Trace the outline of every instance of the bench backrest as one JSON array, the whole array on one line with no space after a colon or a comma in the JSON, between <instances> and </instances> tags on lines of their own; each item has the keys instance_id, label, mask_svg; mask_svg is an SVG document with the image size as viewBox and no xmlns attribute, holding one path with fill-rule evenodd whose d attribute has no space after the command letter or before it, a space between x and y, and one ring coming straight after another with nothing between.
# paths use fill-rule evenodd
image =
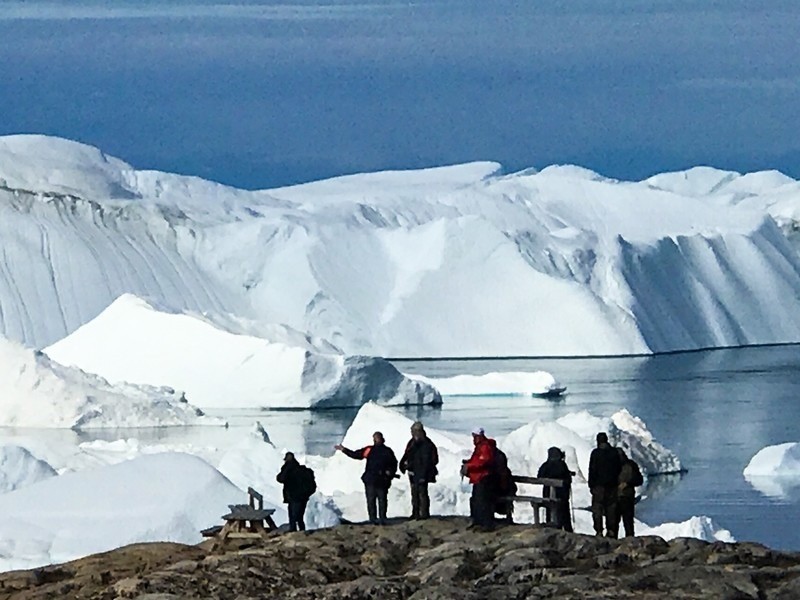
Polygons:
<instances>
[{"instance_id":1,"label":"bench backrest","mask_svg":"<svg viewBox=\"0 0 800 600\"><path fill-rule=\"evenodd\" d=\"M519 483L537 485L542 485L551 487L560 488L565 486L565 482L559 479L543 478L513 475L513 482Z\"/></svg>"},{"instance_id":2,"label":"bench backrest","mask_svg":"<svg viewBox=\"0 0 800 600\"><path fill-rule=\"evenodd\" d=\"M250 507L253 508L263 509L263 496L258 492L251 487L248 487L249 503Z\"/></svg>"},{"instance_id":3,"label":"bench backrest","mask_svg":"<svg viewBox=\"0 0 800 600\"><path fill-rule=\"evenodd\" d=\"M555 498L555 488L560 488L565 486L564 480L548 478L543 478L524 476L514 475L512 477L514 482L524 484L549 486L548 494L548 498Z\"/></svg>"}]
</instances>

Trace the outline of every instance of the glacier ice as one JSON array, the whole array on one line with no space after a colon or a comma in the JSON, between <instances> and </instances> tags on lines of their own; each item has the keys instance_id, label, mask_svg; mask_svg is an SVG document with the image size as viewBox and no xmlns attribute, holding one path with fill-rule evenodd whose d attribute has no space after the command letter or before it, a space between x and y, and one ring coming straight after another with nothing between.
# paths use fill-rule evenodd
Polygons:
<instances>
[{"instance_id":1,"label":"glacier ice","mask_svg":"<svg viewBox=\"0 0 800 600\"><path fill-rule=\"evenodd\" d=\"M40 352L26 348L18 343L0 337L0 426L11 427L68 428L78 429L100 428L180 426L185 425L224 425L222 420L206 416L173 389L123 383L111 384L102 378L56 362Z\"/></svg>"},{"instance_id":2,"label":"glacier ice","mask_svg":"<svg viewBox=\"0 0 800 600\"><path fill-rule=\"evenodd\" d=\"M800 183L775 172L742 174L705 168L659 175L640 182L615 181L577 167L559 166L504 175L497 163L478 163L415 171L365 174L264 191L239 190L196 178L139 170L83 144L43 136L0 137L0 333L38 348L54 343L95 317L119 296L130 293L188 311L235 314L258 322L279 323L327 340L349 354L412 356L585 355L640 353L743 344L800 341L800 262L794 244L800 216Z\"/></svg>"},{"instance_id":3,"label":"glacier ice","mask_svg":"<svg viewBox=\"0 0 800 600\"><path fill-rule=\"evenodd\" d=\"M201 529L218 523L227 505L246 502L247 496L213 467L198 457L174 452L142 456L113 465L57 476L0 496L0 570L24 568L59 562L137 542L161 540L188 543L199 543Z\"/></svg>"},{"instance_id":4,"label":"glacier ice","mask_svg":"<svg viewBox=\"0 0 800 600\"><path fill-rule=\"evenodd\" d=\"M424 382L433 386L444 396L526 396L547 394L563 387L550 373L542 371L532 372L492 372L481 375L458 375L450 377L429 377L413 374L407 374L411 379Z\"/></svg>"},{"instance_id":5,"label":"glacier ice","mask_svg":"<svg viewBox=\"0 0 800 600\"><path fill-rule=\"evenodd\" d=\"M98 316L68 336L45 349L48 356L60 362L101 376L110 381L165 386L183 390L193 402L204 408L319 408L359 406L368 400L385 404L440 404L442 396L430 385L408 379L386 360L367 356L346 356L330 344L282 326L268 326L226 316L190 313L153 305L144 300L128 294L120 297Z\"/></svg>"}]
</instances>

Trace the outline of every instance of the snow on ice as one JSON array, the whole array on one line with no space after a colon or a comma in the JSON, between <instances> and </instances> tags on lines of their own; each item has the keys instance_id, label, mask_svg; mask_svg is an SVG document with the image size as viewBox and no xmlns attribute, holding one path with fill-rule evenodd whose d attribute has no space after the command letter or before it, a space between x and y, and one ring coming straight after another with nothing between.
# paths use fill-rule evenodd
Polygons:
<instances>
[{"instance_id":1,"label":"snow on ice","mask_svg":"<svg viewBox=\"0 0 800 600\"><path fill-rule=\"evenodd\" d=\"M18 343L0 337L0 426L13 427L35 427L46 428L59 427L81 429L104 427L145 427L199 424L218 425L224 424L220 419L207 417L171 389L127 384L113 385L99 377L85 373L79 369L58 364L40 352L25 348Z\"/></svg>"},{"instance_id":2,"label":"snow on ice","mask_svg":"<svg viewBox=\"0 0 800 600\"><path fill-rule=\"evenodd\" d=\"M114 465L53 477L27 487L0 496L0 569L9 570L59 562L137 542L161 540L188 543L199 543L201 529L217 523L228 505L246 501L246 495L214 468L198 457L177 453L164 453L140 457Z\"/></svg>"},{"instance_id":3,"label":"snow on ice","mask_svg":"<svg viewBox=\"0 0 800 600\"><path fill-rule=\"evenodd\" d=\"M2 445L0 449L0 494L24 487L58 474L48 463L39 459L25 448L12 445Z\"/></svg>"},{"instance_id":4,"label":"snow on ice","mask_svg":"<svg viewBox=\"0 0 800 600\"><path fill-rule=\"evenodd\" d=\"M443 396L525 396L546 394L563 387L550 373L543 371L533 372L494 372L481 375L460 375L444 378L435 378L412 374L406 374L410 378L430 384L438 390Z\"/></svg>"},{"instance_id":5,"label":"snow on ice","mask_svg":"<svg viewBox=\"0 0 800 600\"><path fill-rule=\"evenodd\" d=\"M504 175L496 163L479 163L416 171L366 174L265 191L243 191L191 177L138 170L89 146L45 136L0 137L0 238L5 268L0 271L0 334L39 347L49 345L91 320L124 292L190 311L235 314L262 322L279 323L330 341L348 354L392 356L586 355L631 353L800 340L800 259L790 239L800 217L800 183L774 172L741 174L708 169L662 174L640 182L619 182L577 167L559 166Z\"/></svg>"},{"instance_id":6,"label":"snow on ice","mask_svg":"<svg viewBox=\"0 0 800 600\"><path fill-rule=\"evenodd\" d=\"M405 378L390 362L380 358L344 355L330 344L281 326L268 327L227 316L197 315L153 305L132 295L123 295L95 318L64 339L45 349L50 358L102 376L110 381L167 386L185 391L193 402L204 408L320 408L358 406L369 400L385 404L439 404L442 397L430 385Z\"/></svg>"}]
</instances>

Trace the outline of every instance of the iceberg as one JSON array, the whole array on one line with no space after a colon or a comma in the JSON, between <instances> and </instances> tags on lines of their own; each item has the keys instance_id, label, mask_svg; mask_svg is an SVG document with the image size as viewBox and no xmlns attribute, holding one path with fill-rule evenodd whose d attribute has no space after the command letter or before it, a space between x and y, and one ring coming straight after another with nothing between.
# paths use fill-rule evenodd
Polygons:
<instances>
[{"instance_id":1,"label":"iceberg","mask_svg":"<svg viewBox=\"0 0 800 600\"><path fill-rule=\"evenodd\" d=\"M731 532L717 525L713 520L706 516L696 516L679 523L665 523L652 527L642 524L637 525L637 535L653 535L661 537L668 541L672 539L683 537L695 538L707 541L719 541L729 543L736 541Z\"/></svg>"},{"instance_id":2,"label":"iceberg","mask_svg":"<svg viewBox=\"0 0 800 600\"><path fill-rule=\"evenodd\" d=\"M567 388L556 381L552 374L543 371L533 372L494 372L481 375L460 375L444 378L427 377L414 374L406 374L409 378L426 383L434 387L444 396L534 396L556 395L562 392Z\"/></svg>"},{"instance_id":3,"label":"iceberg","mask_svg":"<svg viewBox=\"0 0 800 600\"><path fill-rule=\"evenodd\" d=\"M656 352L737 345L800 341L800 260L795 243L800 214L800 182L773 172L745 174L703 168L659 175L640 182L618 181L567 165L503 175L501 165L485 162L414 171L365 174L270 190L245 191L191 177L137 169L90 146L47 136L0 136L0 244L5 262L0 274L0 334L38 348L52 345L91 320L127 292L190 313L236 314L256 322L281 324L329 341L348 355L399 357L466 356L607 355Z\"/></svg>"},{"instance_id":4,"label":"iceberg","mask_svg":"<svg viewBox=\"0 0 800 600\"><path fill-rule=\"evenodd\" d=\"M0 337L0 426L86 429L90 428L153 427L195 425L223 425L223 420L206 416L198 409L187 402L184 396L169 388L126 384L110 384L104 379L55 362L40 352L28 349L17 343Z\"/></svg>"},{"instance_id":5,"label":"iceberg","mask_svg":"<svg viewBox=\"0 0 800 600\"><path fill-rule=\"evenodd\" d=\"M38 458L25 448L13 445L2 445L0 449L0 494L12 491L21 488L57 475L55 469L46 462Z\"/></svg>"},{"instance_id":6,"label":"iceberg","mask_svg":"<svg viewBox=\"0 0 800 600\"><path fill-rule=\"evenodd\" d=\"M177 452L137 457L119 464L53 477L18 490L0 495L0 570L19 569L66 561L133 543L158 540L191 543L201 542L200 530L218 523L227 505L245 502L246 494L200 458Z\"/></svg>"},{"instance_id":7,"label":"iceberg","mask_svg":"<svg viewBox=\"0 0 800 600\"><path fill-rule=\"evenodd\" d=\"M368 400L386 404L439 404L442 396L430 385L408 379L386 360L368 356L347 356L330 344L283 326L268 326L225 315L195 314L152 304L133 295L123 295L95 318L65 338L45 349L46 354L55 360L101 376L110 381L165 386L183 390L202 408L272 408L293 409L359 406Z\"/></svg>"},{"instance_id":8,"label":"iceberg","mask_svg":"<svg viewBox=\"0 0 800 600\"><path fill-rule=\"evenodd\" d=\"M780 477L793 477L800 480L800 443L790 442L765 447L753 456L743 472L745 477L765 476Z\"/></svg>"},{"instance_id":9,"label":"iceberg","mask_svg":"<svg viewBox=\"0 0 800 600\"><path fill-rule=\"evenodd\" d=\"M797 497L800 493L800 443L790 442L764 447L753 456L743 471L744 478L757 490L766 496L786 500Z\"/></svg>"}]
</instances>

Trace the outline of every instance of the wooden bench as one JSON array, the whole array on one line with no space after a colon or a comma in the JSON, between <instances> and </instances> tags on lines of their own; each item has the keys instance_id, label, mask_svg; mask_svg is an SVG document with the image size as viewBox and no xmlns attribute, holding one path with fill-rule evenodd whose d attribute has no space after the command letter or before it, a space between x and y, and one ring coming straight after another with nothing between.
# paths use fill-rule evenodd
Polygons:
<instances>
[{"instance_id":1,"label":"wooden bench","mask_svg":"<svg viewBox=\"0 0 800 600\"><path fill-rule=\"evenodd\" d=\"M252 488L248 486L249 504L233 505L228 505L230 512L220 517L225 521L224 525L211 527L200 532L204 537L215 537L217 541L214 547L223 545L229 539L268 538L268 533L277 529L277 526L272 518L275 509L263 509L263 496Z\"/></svg>"},{"instance_id":2,"label":"wooden bench","mask_svg":"<svg viewBox=\"0 0 800 600\"><path fill-rule=\"evenodd\" d=\"M508 505L507 519L512 522L513 502L525 502L530 504L534 512L534 523L538 525L542 523L539 512L539 508L552 508L559 502L555 496L555 488L560 488L565 486L564 481L558 479L542 478L523 476L512 476L513 481L518 484L529 485L538 485L549 486L548 496L544 497L527 495L518 495L500 498ZM552 511L546 511L544 524L552 525ZM551 519L546 518L549 514Z\"/></svg>"}]
</instances>

